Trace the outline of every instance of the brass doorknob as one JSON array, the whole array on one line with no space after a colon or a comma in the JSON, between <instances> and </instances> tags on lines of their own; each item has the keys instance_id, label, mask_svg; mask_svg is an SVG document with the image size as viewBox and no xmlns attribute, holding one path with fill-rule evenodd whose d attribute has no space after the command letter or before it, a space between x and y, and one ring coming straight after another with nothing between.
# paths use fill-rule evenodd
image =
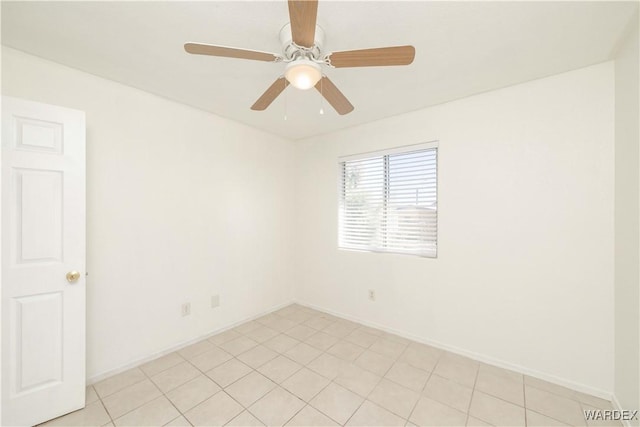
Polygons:
<instances>
[{"instance_id":1,"label":"brass doorknob","mask_svg":"<svg viewBox=\"0 0 640 427\"><path fill-rule=\"evenodd\" d=\"M71 283L75 282L79 279L80 275L81 274L77 271L71 271L66 274L66 278L69 283Z\"/></svg>"}]
</instances>

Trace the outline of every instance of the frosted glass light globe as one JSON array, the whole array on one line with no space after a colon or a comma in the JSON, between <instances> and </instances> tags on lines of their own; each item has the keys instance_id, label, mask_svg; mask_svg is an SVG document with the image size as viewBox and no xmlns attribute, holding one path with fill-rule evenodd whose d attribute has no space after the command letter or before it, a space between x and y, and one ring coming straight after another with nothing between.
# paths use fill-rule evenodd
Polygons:
<instances>
[{"instance_id":1,"label":"frosted glass light globe","mask_svg":"<svg viewBox=\"0 0 640 427\"><path fill-rule=\"evenodd\" d=\"M316 63L307 59L298 59L288 64L284 72L285 77L291 85L298 89L305 90L312 88L322 77L321 67Z\"/></svg>"}]
</instances>

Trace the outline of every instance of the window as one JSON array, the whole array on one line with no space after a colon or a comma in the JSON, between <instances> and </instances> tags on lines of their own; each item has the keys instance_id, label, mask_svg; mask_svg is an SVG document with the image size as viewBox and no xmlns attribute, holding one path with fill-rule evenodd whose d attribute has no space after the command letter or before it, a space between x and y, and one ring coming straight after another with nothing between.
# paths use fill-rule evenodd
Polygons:
<instances>
[{"instance_id":1,"label":"window","mask_svg":"<svg viewBox=\"0 0 640 427\"><path fill-rule=\"evenodd\" d=\"M429 257L436 257L437 251L437 143L429 143L386 152L372 153L344 158L340 159L340 167L339 248L384 252L411 254Z\"/></svg>"}]
</instances>

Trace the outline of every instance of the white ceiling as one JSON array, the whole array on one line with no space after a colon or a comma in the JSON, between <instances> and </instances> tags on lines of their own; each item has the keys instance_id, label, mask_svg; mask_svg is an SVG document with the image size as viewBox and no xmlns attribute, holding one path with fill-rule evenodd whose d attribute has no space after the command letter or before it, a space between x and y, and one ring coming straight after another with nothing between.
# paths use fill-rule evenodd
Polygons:
<instances>
[{"instance_id":1,"label":"white ceiling","mask_svg":"<svg viewBox=\"0 0 640 427\"><path fill-rule=\"evenodd\" d=\"M318 9L318 23L326 32L325 51L409 44L416 46L416 59L411 66L340 69L327 68L325 72L356 107L351 114L341 117L325 104L325 115L319 115L321 97L315 90L301 91L289 87L265 112L252 111L249 107L283 71L284 64L190 55L183 51L183 42L194 41L281 53L277 32L289 20L285 1L138 2L2 2L2 44L177 101L292 139L298 139L368 122L482 92L578 68L607 60L631 15L637 7L637 2L384 2L362 1L349 2L321 0Z\"/></svg>"}]
</instances>

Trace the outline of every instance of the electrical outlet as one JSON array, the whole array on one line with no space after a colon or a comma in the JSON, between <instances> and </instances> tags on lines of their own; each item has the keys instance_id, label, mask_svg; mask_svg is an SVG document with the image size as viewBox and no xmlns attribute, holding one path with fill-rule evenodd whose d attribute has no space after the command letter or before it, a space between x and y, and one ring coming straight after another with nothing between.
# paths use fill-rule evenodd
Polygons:
<instances>
[{"instance_id":1,"label":"electrical outlet","mask_svg":"<svg viewBox=\"0 0 640 427\"><path fill-rule=\"evenodd\" d=\"M211 308L215 308L219 306L220 305L219 296L220 295L213 295L211 298Z\"/></svg>"},{"instance_id":2,"label":"electrical outlet","mask_svg":"<svg viewBox=\"0 0 640 427\"><path fill-rule=\"evenodd\" d=\"M181 311L183 317L191 314L191 307L189 302L182 304Z\"/></svg>"},{"instance_id":3,"label":"electrical outlet","mask_svg":"<svg viewBox=\"0 0 640 427\"><path fill-rule=\"evenodd\" d=\"M369 300L374 301L376 300L375 290L371 290L371 288L368 292L368 296Z\"/></svg>"}]
</instances>

